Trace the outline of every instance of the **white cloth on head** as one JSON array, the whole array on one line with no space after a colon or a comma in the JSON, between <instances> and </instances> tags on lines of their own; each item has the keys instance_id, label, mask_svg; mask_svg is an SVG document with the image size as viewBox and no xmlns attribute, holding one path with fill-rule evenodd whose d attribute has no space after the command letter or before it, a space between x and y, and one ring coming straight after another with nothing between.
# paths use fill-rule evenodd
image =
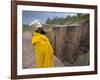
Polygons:
<instances>
[{"instance_id":1,"label":"white cloth on head","mask_svg":"<svg viewBox=\"0 0 100 80\"><path fill-rule=\"evenodd\" d=\"M32 30L36 30L40 27L42 27L41 22L40 24L39 20L35 20L33 21L28 25L30 26Z\"/></svg>"}]
</instances>

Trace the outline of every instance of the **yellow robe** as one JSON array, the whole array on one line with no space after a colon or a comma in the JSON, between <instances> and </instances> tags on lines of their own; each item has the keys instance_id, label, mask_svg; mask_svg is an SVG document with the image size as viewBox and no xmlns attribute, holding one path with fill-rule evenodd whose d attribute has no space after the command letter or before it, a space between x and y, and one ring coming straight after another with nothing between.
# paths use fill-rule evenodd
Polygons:
<instances>
[{"instance_id":1,"label":"yellow robe","mask_svg":"<svg viewBox=\"0 0 100 80\"><path fill-rule=\"evenodd\" d=\"M48 39L45 35L38 33L34 32L36 33L33 33L32 39L32 43L35 48L36 62L36 67L40 68L53 67L53 49Z\"/></svg>"}]
</instances>

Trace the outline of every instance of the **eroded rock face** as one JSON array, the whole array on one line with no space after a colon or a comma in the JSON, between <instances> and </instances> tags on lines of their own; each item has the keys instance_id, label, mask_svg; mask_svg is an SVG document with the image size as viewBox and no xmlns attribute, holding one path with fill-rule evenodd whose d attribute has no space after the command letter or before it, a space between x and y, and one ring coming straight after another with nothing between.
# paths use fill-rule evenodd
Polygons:
<instances>
[{"instance_id":1,"label":"eroded rock face","mask_svg":"<svg viewBox=\"0 0 100 80\"><path fill-rule=\"evenodd\" d=\"M65 62L66 60L70 62L71 64L75 64L73 63L77 60L79 53L80 55L80 50L84 52L82 53L88 53L89 49L89 25L87 20L86 22L79 24L81 25L75 24L77 25L68 25L70 26L66 25L65 27L65 25L60 27L58 26L55 27L54 25L53 30L53 32L50 37L50 35L50 33L46 35L49 35L49 36L48 36L51 41L54 48L55 54L62 62ZM52 36L52 39L51 37Z\"/></svg>"},{"instance_id":2,"label":"eroded rock face","mask_svg":"<svg viewBox=\"0 0 100 80\"><path fill-rule=\"evenodd\" d=\"M60 28L56 27L55 26L54 33L55 31L55 35L56 39L55 37L56 42L55 46L56 44L56 51L55 52L58 57L59 59L60 57L61 61L63 61L67 59L69 62L73 63L75 60L77 56L76 54L79 47L79 43L81 34L80 28L82 27L79 26L67 26L63 27L58 27Z\"/></svg>"},{"instance_id":3,"label":"eroded rock face","mask_svg":"<svg viewBox=\"0 0 100 80\"><path fill-rule=\"evenodd\" d=\"M89 32L90 34L89 27L89 21L85 21L87 22L82 23L82 30L81 28L82 33L80 43L80 49L85 52L85 53L89 51Z\"/></svg>"}]
</instances>

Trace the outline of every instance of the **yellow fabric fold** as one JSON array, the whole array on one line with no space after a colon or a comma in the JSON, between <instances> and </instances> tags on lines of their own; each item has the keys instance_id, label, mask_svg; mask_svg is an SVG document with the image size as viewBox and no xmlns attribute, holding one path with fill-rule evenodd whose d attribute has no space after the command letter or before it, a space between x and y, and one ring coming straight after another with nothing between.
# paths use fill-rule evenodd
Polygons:
<instances>
[{"instance_id":1,"label":"yellow fabric fold","mask_svg":"<svg viewBox=\"0 0 100 80\"><path fill-rule=\"evenodd\" d=\"M32 43L35 48L35 53L36 57L35 55L36 59L36 65L39 69L40 68L53 67L53 49L47 37L46 36L39 33L35 33L37 32L33 33L32 39Z\"/></svg>"}]
</instances>

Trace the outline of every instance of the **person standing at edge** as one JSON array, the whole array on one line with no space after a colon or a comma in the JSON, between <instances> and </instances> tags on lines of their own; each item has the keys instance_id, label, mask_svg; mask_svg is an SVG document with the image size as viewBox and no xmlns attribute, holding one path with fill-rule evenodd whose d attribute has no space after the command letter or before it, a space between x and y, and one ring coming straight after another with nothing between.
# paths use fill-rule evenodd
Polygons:
<instances>
[{"instance_id":1,"label":"person standing at edge","mask_svg":"<svg viewBox=\"0 0 100 80\"><path fill-rule=\"evenodd\" d=\"M33 21L28 25L31 26L32 30L32 44L34 47L35 51L36 63L36 67L38 68L42 68L53 67L54 66L53 61L53 49L51 45L49 40L48 39L45 35L45 31L43 30L42 26L39 21L40 20L35 20Z\"/></svg>"}]
</instances>

